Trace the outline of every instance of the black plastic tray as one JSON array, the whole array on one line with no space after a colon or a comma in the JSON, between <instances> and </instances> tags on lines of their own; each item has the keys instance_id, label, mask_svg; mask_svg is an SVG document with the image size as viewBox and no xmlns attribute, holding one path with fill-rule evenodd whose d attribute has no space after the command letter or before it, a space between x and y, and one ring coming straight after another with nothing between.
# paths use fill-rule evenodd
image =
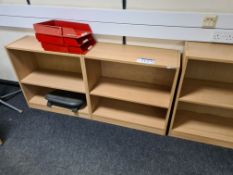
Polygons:
<instances>
[{"instance_id":1,"label":"black plastic tray","mask_svg":"<svg viewBox=\"0 0 233 175\"><path fill-rule=\"evenodd\" d=\"M57 106L63 107L69 109L70 109L74 112L76 112L80 109L84 107L86 104L86 98L84 94L68 92L66 91L56 90L52 92L51 92L44 97L48 100L47 105L48 107Z\"/></svg>"}]
</instances>

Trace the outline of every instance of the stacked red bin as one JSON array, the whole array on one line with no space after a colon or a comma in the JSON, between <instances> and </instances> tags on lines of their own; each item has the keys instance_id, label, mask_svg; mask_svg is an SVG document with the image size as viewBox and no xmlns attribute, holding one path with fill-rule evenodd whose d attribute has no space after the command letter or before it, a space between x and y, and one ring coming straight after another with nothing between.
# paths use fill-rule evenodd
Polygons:
<instances>
[{"instance_id":1,"label":"stacked red bin","mask_svg":"<svg viewBox=\"0 0 233 175\"><path fill-rule=\"evenodd\" d=\"M69 53L84 54L94 46L96 42L92 34L92 31L89 25L87 24L72 22L63 21L57 20L50 20L52 21L48 21L34 24L34 27L36 38L40 41L43 48L48 51L66 52Z\"/></svg>"}]
</instances>

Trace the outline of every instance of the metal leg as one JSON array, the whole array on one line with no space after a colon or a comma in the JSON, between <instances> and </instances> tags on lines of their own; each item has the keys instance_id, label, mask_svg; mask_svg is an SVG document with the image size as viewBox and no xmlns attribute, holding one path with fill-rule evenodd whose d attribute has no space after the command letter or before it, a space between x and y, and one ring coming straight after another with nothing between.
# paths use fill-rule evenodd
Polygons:
<instances>
[{"instance_id":1,"label":"metal leg","mask_svg":"<svg viewBox=\"0 0 233 175\"><path fill-rule=\"evenodd\" d=\"M0 98L1 99L7 98L15 95L21 92L21 90L17 90L17 91L12 92L2 96Z\"/></svg>"},{"instance_id":2,"label":"metal leg","mask_svg":"<svg viewBox=\"0 0 233 175\"><path fill-rule=\"evenodd\" d=\"M24 110L21 110L13 106L8 103L7 103L0 99L0 104L2 104L7 107L20 113L24 112L22 111Z\"/></svg>"}]
</instances>

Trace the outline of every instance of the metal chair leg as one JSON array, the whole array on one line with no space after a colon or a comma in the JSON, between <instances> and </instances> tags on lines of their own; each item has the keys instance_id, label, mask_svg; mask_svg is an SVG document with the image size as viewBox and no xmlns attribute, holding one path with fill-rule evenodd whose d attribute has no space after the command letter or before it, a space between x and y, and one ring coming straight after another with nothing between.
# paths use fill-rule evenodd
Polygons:
<instances>
[{"instance_id":1,"label":"metal chair leg","mask_svg":"<svg viewBox=\"0 0 233 175\"><path fill-rule=\"evenodd\" d=\"M17 108L12 105L11 105L8 103L7 103L0 99L0 104L2 104L7 107L20 113L21 113L23 112L24 111Z\"/></svg>"},{"instance_id":2,"label":"metal chair leg","mask_svg":"<svg viewBox=\"0 0 233 175\"><path fill-rule=\"evenodd\" d=\"M20 90L15 91L7 94L0 97L0 99L8 98L17 94L21 92L21 88Z\"/></svg>"}]
</instances>

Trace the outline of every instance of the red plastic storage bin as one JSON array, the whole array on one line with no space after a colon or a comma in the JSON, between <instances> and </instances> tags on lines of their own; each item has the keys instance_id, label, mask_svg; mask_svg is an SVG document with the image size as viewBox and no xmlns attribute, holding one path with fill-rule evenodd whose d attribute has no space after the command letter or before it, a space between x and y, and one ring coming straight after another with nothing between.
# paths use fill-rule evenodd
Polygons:
<instances>
[{"instance_id":1,"label":"red plastic storage bin","mask_svg":"<svg viewBox=\"0 0 233 175\"><path fill-rule=\"evenodd\" d=\"M35 35L37 39L38 40L43 43L46 43L58 45L64 45L64 41L63 37L54 36L50 35L41 34L37 33L35 33Z\"/></svg>"},{"instance_id":2,"label":"red plastic storage bin","mask_svg":"<svg viewBox=\"0 0 233 175\"><path fill-rule=\"evenodd\" d=\"M92 31L89 25L87 24L72 22L63 21L57 20L50 20L52 21L48 21L34 24L34 28L36 33L44 34L46 35L59 36L66 37L79 38L87 35L92 33Z\"/></svg>"},{"instance_id":3,"label":"red plastic storage bin","mask_svg":"<svg viewBox=\"0 0 233 175\"><path fill-rule=\"evenodd\" d=\"M88 24L79 23L56 20L50 20L52 21L48 21L34 24L34 28L36 37L41 43L44 49L49 51L68 52L73 53L84 54L96 43L94 37L93 38L91 29Z\"/></svg>"},{"instance_id":4,"label":"red plastic storage bin","mask_svg":"<svg viewBox=\"0 0 233 175\"><path fill-rule=\"evenodd\" d=\"M47 35L37 33L35 34L37 39L41 42L42 42L58 45L72 46L79 47L84 44L88 42L89 41L94 40L93 36L90 34L84 37L78 38L74 38L62 37Z\"/></svg>"},{"instance_id":5,"label":"red plastic storage bin","mask_svg":"<svg viewBox=\"0 0 233 175\"><path fill-rule=\"evenodd\" d=\"M95 40L92 40L87 43L86 43L79 47L66 46L50 44L51 43L41 43L43 48L48 51L52 51L61 52L69 53L82 54L86 54L95 44L96 43Z\"/></svg>"}]
</instances>

